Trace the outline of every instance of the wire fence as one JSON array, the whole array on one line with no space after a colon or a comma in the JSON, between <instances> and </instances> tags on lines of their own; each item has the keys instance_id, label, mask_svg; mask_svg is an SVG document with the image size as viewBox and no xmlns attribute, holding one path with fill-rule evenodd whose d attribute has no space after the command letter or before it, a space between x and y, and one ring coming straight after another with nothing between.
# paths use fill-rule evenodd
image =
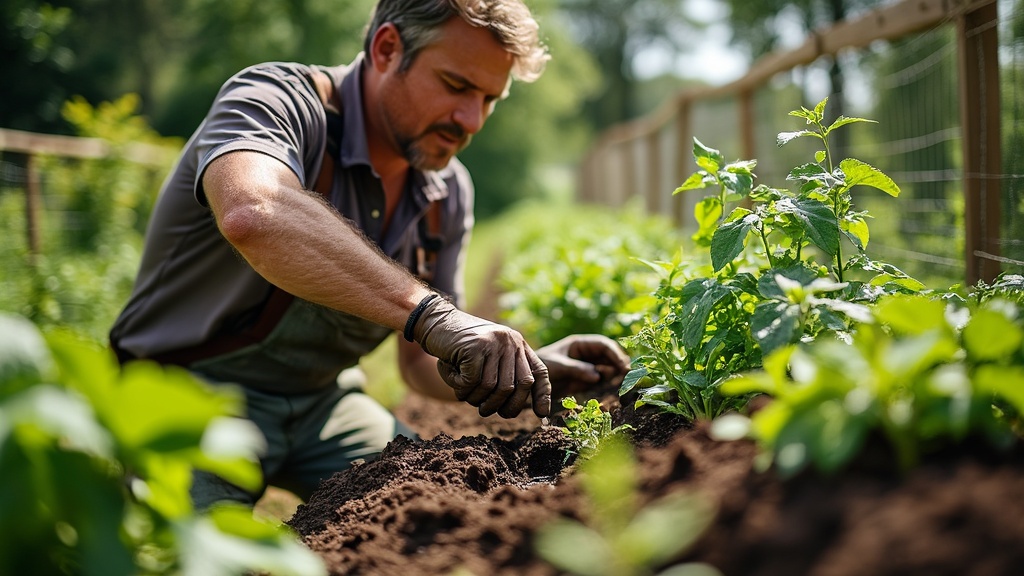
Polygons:
<instances>
[{"instance_id":1,"label":"wire fence","mask_svg":"<svg viewBox=\"0 0 1024 576\"><path fill-rule=\"evenodd\" d=\"M786 115L789 110L830 98L825 114L866 117L878 122L849 125L836 132L837 157L856 157L886 172L901 188L899 199L862 187L854 190L854 203L872 215L868 254L895 264L932 286L991 279L1001 272L1024 272L1024 20L1018 12L1021 0L961 1L918 0L887 5L812 36L801 48L761 59L744 78L727 86L681 93L647 117L610 129L592 150L582 168L578 196L585 201L616 205L642 195L649 211L673 216L685 232L697 229L692 208L706 194L698 190L672 196L672 191L696 168L691 153L694 136L731 159L757 159L758 182L787 188L785 177L791 168L812 161L816 148L810 139L796 139L780 149L775 145L777 133L804 129L803 121ZM843 90L833 93L831 79L841 76Z\"/></svg>"}]
</instances>

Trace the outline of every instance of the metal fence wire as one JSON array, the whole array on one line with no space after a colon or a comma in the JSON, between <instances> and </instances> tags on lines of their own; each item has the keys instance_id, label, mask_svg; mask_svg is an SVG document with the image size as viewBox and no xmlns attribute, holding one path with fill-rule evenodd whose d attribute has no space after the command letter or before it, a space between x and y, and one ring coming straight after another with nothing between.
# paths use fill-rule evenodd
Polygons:
<instances>
[{"instance_id":1,"label":"metal fence wire","mask_svg":"<svg viewBox=\"0 0 1024 576\"><path fill-rule=\"evenodd\" d=\"M932 287L992 278L1000 272L1024 272L1024 16L1020 15L1021 0L948 3L920 0L891 4L812 37L802 48L757 62L747 77L727 86L683 93L649 116L609 130L591 152L581 174L579 198L614 205L637 195L646 197L648 210L674 216L684 231L696 230L692 207L705 195L700 190L672 196L672 192L696 167L691 155L693 136L730 158L757 159L758 182L781 188L788 187L785 176L792 167L814 160L815 141L799 138L780 148L775 145L777 133L802 129L803 121L786 115L790 109L810 107L828 95L827 116L857 116L878 121L848 125L835 133L839 156L861 159L888 174L902 189L898 199L865 187L854 190L854 204L873 215L868 254L895 264ZM842 91L830 94L833 63L837 63L843 76ZM917 20L927 10L933 11L928 19Z\"/></svg>"}]
</instances>

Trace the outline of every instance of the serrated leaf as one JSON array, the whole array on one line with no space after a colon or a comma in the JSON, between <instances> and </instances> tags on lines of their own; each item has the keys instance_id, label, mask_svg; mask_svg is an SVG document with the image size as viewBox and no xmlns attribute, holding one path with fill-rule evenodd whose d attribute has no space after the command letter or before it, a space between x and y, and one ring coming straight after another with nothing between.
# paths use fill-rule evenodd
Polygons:
<instances>
[{"instance_id":1,"label":"serrated leaf","mask_svg":"<svg viewBox=\"0 0 1024 576\"><path fill-rule=\"evenodd\" d=\"M874 123L878 123L873 120L855 117L847 117L842 115L826 129L826 135L828 135L832 130L848 124L861 122Z\"/></svg>"},{"instance_id":2,"label":"serrated leaf","mask_svg":"<svg viewBox=\"0 0 1024 576\"><path fill-rule=\"evenodd\" d=\"M820 137L819 133L807 130L800 130L802 131L782 132L777 135L777 146L781 147L793 140L800 137L809 136Z\"/></svg>"},{"instance_id":3,"label":"serrated leaf","mask_svg":"<svg viewBox=\"0 0 1024 576\"><path fill-rule=\"evenodd\" d=\"M773 301L774 302L765 302L757 306L750 320L751 334L761 347L762 353L766 355L787 345L798 342L803 333L800 316L801 312L799 305Z\"/></svg>"},{"instance_id":4,"label":"serrated leaf","mask_svg":"<svg viewBox=\"0 0 1024 576\"><path fill-rule=\"evenodd\" d=\"M684 322L684 330L682 336L682 343L687 349L694 350L698 347L703 339L710 313L721 300L731 295L731 290L709 279L704 285L706 289L703 294L690 303Z\"/></svg>"},{"instance_id":5,"label":"serrated leaf","mask_svg":"<svg viewBox=\"0 0 1024 576\"><path fill-rule=\"evenodd\" d=\"M711 243L711 258L714 271L718 271L731 262L743 251L747 236L759 220L756 214L749 213L740 219L723 224L714 232Z\"/></svg>"},{"instance_id":6,"label":"serrated leaf","mask_svg":"<svg viewBox=\"0 0 1024 576\"><path fill-rule=\"evenodd\" d=\"M738 161L727 164L724 168L724 171L734 173L752 174L753 171L757 164L757 160L748 160L744 161Z\"/></svg>"},{"instance_id":7,"label":"serrated leaf","mask_svg":"<svg viewBox=\"0 0 1024 576\"><path fill-rule=\"evenodd\" d=\"M873 166L856 159L849 158L840 162L840 168L845 175L845 184L848 189L858 185L870 186L880 190L894 197L898 197L900 192L898 185L889 177Z\"/></svg>"},{"instance_id":8,"label":"serrated leaf","mask_svg":"<svg viewBox=\"0 0 1024 576\"><path fill-rule=\"evenodd\" d=\"M749 173L737 172L719 171L719 177L726 189L733 192L734 196L729 199L739 199L746 196L753 187L753 175Z\"/></svg>"},{"instance_id":9,"label":"serrated leaf","mask_svg":"<svg viewBox=\"0 0 1024 576\"><path fill-rule=\"evenodd\" d=\"M710 196L701 200L694 208L694 216L698 224L698 231L691 237L697 244L703 246L709 246L714 232L722 216L724 208L720 199L716 197Z\"/></svg>"},{"instance_id":10,"label":"serrated leaf","mask_svg":"<svg viewBox=\"0 0 1024 576\"><path fill-rule=\"evenodd\" d=\"M828 101L828 97L827 96L819 102L815 107L813 111L815 117L819 122L824 116L824 111Z\"/></svg>"},{"instance_id":11,"label":"serrated leaf","mask_svg":"<svg viewBox=\"0 0 1024 576\"><path fill-rule=\"evenodd\" d=\"M869 228L866 222L863 218L858 217L856 218L847 218L842 221L841 226L844 233L859 250L864 251L870 239Z\"/></svg>"},{"instance_id":12,"label":"serrated leaf","mask_svg":"<svg viewBox=\"0 0 1024 576\"><path fill-rule=\"evenodd\" d=\"M691 174L684 183L674 190L673 195L676 195L685 191L696 189L700 189L706 187L704 174L697 172L698 173Z\"/></svg>"},{"instance_id":13,"label":"serrated leaf","mask_svg":"<svg viewBox=\"0 0 1024 576\"><path fill-rule=\"evenodd\" d=\"M839 227L834 213L830 207L819 201L808 197L801 197L794 199L784 199L776 203L776 208L781 212L793 214L801 222L804 232L812 242L831 256L835 255L839 248Z\"/></svg>"},{"instance_id":14,"label":"serrated leaf","mask_svg":"<svg viewBox=\"0 0 1024 576\"><path fill-rule=\"evenodd\" d=\"M797 167L790 171L786 178L787 180L798 181L815 181L822 180L829 176L828 172L820 165L816 163L808 163Z\"/></svg>"},{"instance_id":15,"label":"serrated leaf","mask_svg":"<svg viewBox=\"0 0 1024 576\"><path fill-rule=\"evenodd\" d=\"M721 165L725 165L725 160L720 151L716 149L705 146L699 139L694 138L693 154L698 165L701 165L701 159L706 159L714 163L715 168L707 171L711 173L716 173Z\"/></svg>"}]
</instances>

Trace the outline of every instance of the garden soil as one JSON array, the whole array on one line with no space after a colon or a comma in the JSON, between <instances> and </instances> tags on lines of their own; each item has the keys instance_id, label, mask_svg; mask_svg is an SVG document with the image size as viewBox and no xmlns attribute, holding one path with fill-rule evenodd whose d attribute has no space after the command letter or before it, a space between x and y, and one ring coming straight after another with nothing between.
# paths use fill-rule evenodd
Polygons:
<instances>
[{"instance_id":1,"label":"garden soil","mask_svg":"<svg viewBox=\"0 0 1024 576\"><path fill-rule=\"evenodd\" d=\"M634 409L608 389L601 398L617 424L631 423L642 504L676 492L696 493L714 504L716 516L703 536L676 561L709 562L727 576L864 575L994 576L1024 574L1024 452L1018 449L1002 454L969 442L930 456L907 473L898 473L892 455L871 442L861 458L838 474L805 473L784 481L772 470L760 471L755 464L757 449L750 441L712 441L705 425L684 426L678 418ZM397 439L374 461L360 464L325 481L307 504L300 505L288 522L336 575L552 575L561 573L534 554L533 541L539 527L559 516L587 521L589 505L571 465L563 469L568 446L559 427L545 427L530 413L511 420L479 417L471 406L436 402L411 394L397 412L423 439Z\"/></svg>"}]
</instances>

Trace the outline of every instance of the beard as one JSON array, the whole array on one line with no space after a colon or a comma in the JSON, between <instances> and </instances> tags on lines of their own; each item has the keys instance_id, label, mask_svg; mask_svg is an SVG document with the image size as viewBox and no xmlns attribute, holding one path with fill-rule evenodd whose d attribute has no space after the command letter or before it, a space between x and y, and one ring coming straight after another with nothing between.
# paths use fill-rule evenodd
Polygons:
<instances>
[{"instance_id":1,"label":"beard","mask_svg":"<svg viewBox=\"0 0 1024 576\"><path fill-rule=\"evenodd\" d=\"M396 140L403 155L412 168L423 171L433 171L440 170L447 166L453 156L467 147L471 139L460 126L452 123L438 123L430 126L420 134L415 136L397 135ZM427 150L424 140L435 133L442 133L445 137L459 142L452 153L442 149L435 152Z\"/></svg>"}]
</instances>

